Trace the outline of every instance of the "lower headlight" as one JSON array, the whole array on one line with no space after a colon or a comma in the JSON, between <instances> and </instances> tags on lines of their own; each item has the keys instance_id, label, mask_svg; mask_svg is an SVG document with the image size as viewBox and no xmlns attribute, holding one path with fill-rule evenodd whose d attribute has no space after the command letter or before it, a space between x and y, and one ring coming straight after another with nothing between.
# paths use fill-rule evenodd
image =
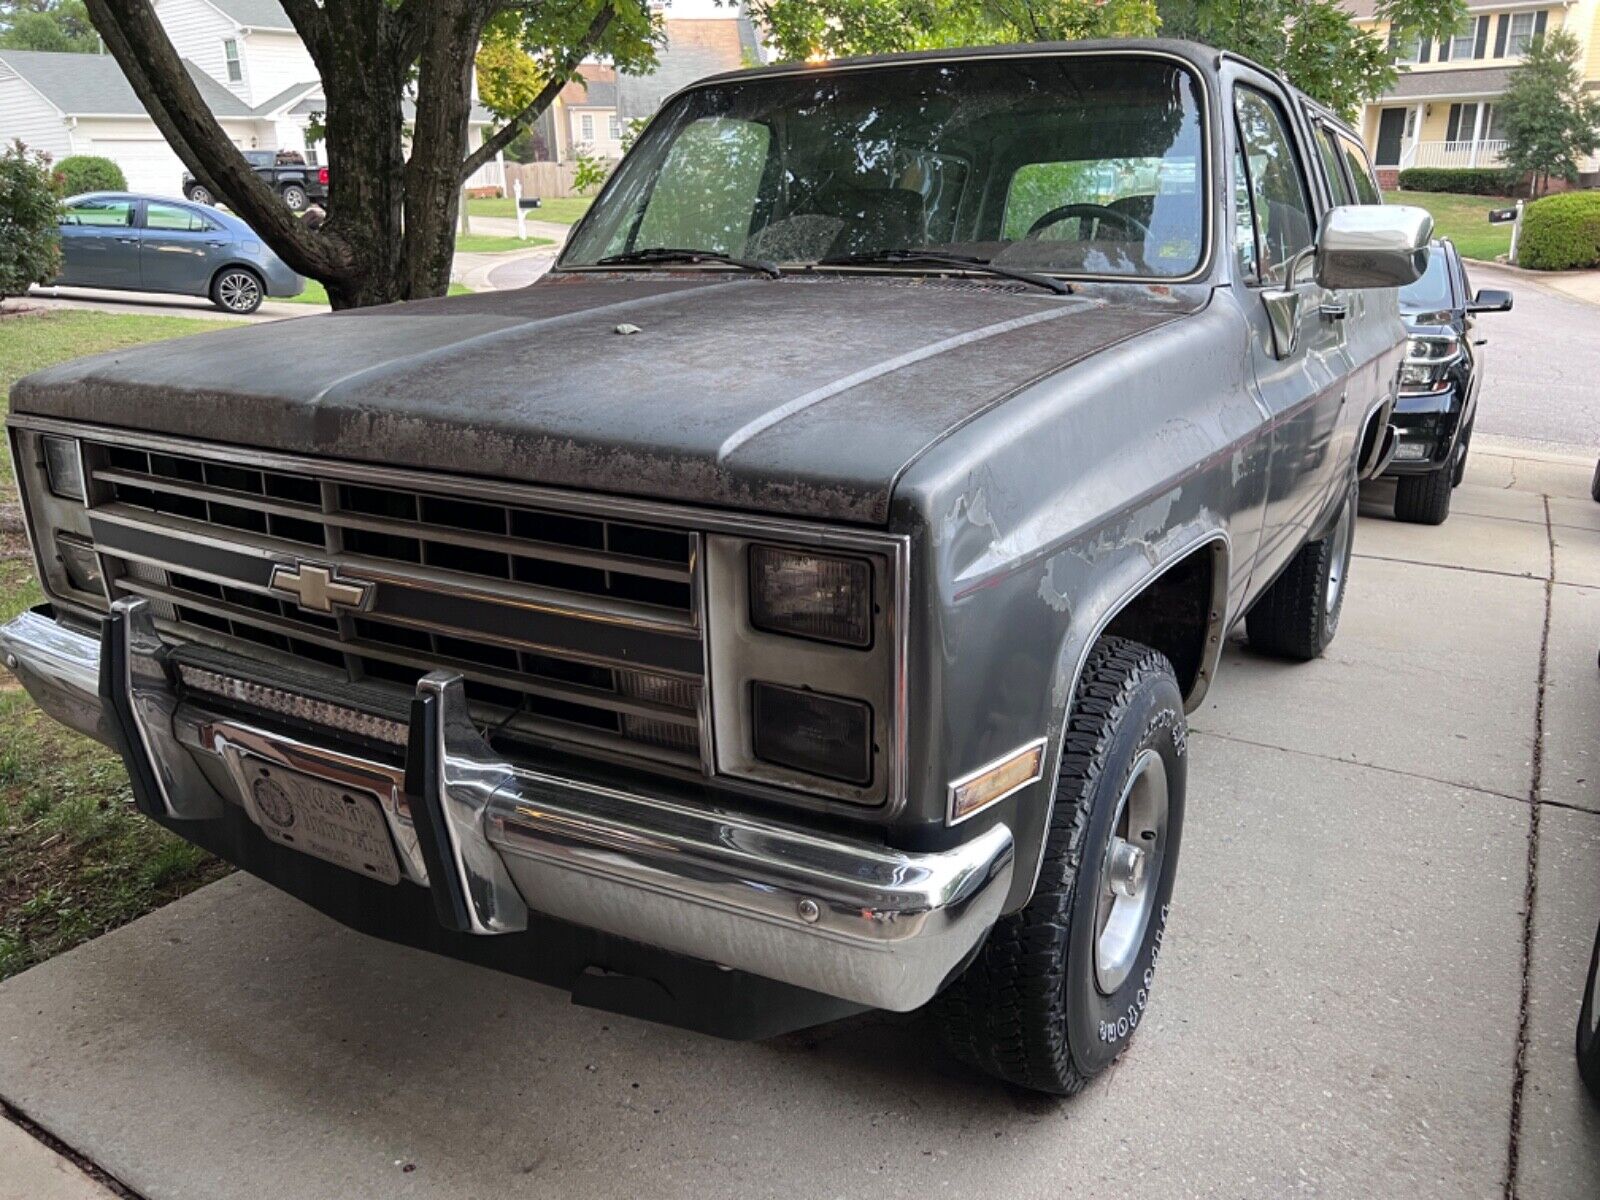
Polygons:
<instances>
[{"instance_id":1,"label":"lower headlight","mask_svg":"<svg viewBox=\"0 0 1600 1200\"><path fill-rule=\"evenodd\" d=\"M752 685L753 715L753 749L756 758L781 767L865 787L872 779L872 711L868 703L759 681Z\"/></svg>"},{"instance_id":2,"label":"lower headlight","mask_svg":"<svg viewBox=\"0 0 1600 1200\"><path fill-rule=\"evenodd\" d=\"M92 545L85 539L70 534L56 533L55 538L56 552L71 586L78 591L97 598L104 594L104 582L97 555Z\"/></svg>"}]
</instances>

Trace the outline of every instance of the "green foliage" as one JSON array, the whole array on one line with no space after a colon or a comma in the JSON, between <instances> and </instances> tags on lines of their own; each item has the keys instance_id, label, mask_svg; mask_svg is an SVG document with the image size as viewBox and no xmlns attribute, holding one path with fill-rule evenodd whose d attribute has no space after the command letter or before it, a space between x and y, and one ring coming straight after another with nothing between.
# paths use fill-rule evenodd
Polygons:
<instances>
[{"instance_id":1,"label":"green foliage","mask_svg":"<svg viewBox=\"0 0 1600 1200\"><path fill-rule=\"evenodd\" d=\"M62 159L56 168L62 196L71 196L93 191L126 191L128 185L122 170L113 160L99 156L76 155Z\"/></svg>"},{"instance_id":2,"label":"green foliage","mask_svg":"<svg viewBox=\"0 0 1600 1200\"><path fill-rule=\"evenodd\" d=\"M1153 36L1158 25L1155 0L749 0L743 7L758 24L766 27L782 58L796 60L820 55L830 57L954 46L1124 36Z\"/></svg>"},{"instance_id":3,"label":"green foliage","mask_svg":"<svg viewBox=\"0 0 1600 1200\"><path fill-rule=\"evenodd\" d=\"M1386 42L1358 28L1339 0L1159 0L1163 36L1188 38L1240 53L1284 74L1298 87L1343 115L1353 117L1361 103L1389 91L1398 75ZM1373 15L1412 35L1443 36L1455 31L1467 19L1463 0L1380 0Z\"/></svg>"},{"instance_id":4,"label":"green foliage","mask_svg":"<svg viewBox=\"0 0 1600 1200\"><path fill-rule=\"evenodd\" d=\"M0 49L93 53L100 49L100 40L89 19L83 0L0 0Z\"/></svg>"},{"instance_id":5,"label":"green foliage","mask_svg":"<svg viewBox=\"0 0 1600 1200\"><path fill-rule=\"evenodd\" d=\"M783 58L796 59L968 45L1106 37L1167 36L1188 38L1239 52L1284 73L1299 87L1348 116L1365 100L1383 94L1397 78L1391 55L1384 42L1359 29L1338 0L924 0L751 0L744 6L757 21L766 25ZM1414 33L1445 34L1465 21L1464 0L1379 0L1375 15Z\"/></svg>"},{"instance_id":6,"label":"green foliage","mask_svg":"<svg viewBox=\"0 0 1600 1200\"><path fill-rule=\"evenodd\" d=\"M29 285L46 283L58 273L60 264L60 240L57 222L57 197L48 155L30 151L19 141L0 154L0 299L26 291Z\"/></svg>"},{"instance_id":7,"label":"green foliage","mask_svg":"<svg viewBox=\"0 0 1600 1200\"><path fill-rule=\"evenodd\" d=\"M1576 38L1563 29L1533 40L1496 107L1507 142L1504 161L1517 177L1531 172L1535 176L1537 193L1543 191L1552 175L1576 182L1579 160L1600 145L1600 98L1586 93L1579 63L1581 48Z\"/></svg>"},{"instance_id":8,"label":"green foliage","mask_svg":"<svg viewBox=\"0 0 1600 1200\"><path fill-rule=\"evenodd\" d=\"M573 189L581 195L599 187L606 179L608 172L607 163L589 153L587 149L578 149L574 159L574 176Z\"/></svg>"},{"instance_id":9,"label":"green foliage","mask_svg":"<svg viewBox=\"0 0 1600 1200\"><path fill-rule=\"evenodd\" d=\"M506 21L493 21L485 31L475 59L477 82L481 101L490 112L503 119L507 119L532 104L547 79L535 59L520 45L519 30Z\"/></svg>"},{"instance_id":10,"label":"green foliage","mask_svg":"<svg viewBox=\"0 0 1600 1200\"><path fill-rule=\"evenodd\" d=\"M1537 270L1559 270L1600 267L1600 192L1582 191L1549 196L1529 204L1524 211L1522 232L1518 250L1518 265Z\"/></svg>"},{"instance_id":11,"label":"green foliage","mask_svg":"<svg viewBox=\"0 0 1600 1200\"><path fill-rule=\"evenodd\" d=\"M1414 191L1500 197L1509 195L1518 176L1503 169L1495 168L1410 168L1400 172L1398 177L1399 187L1404 191Z\"/></svg>"},{"instance_id":12,"label":"green foliage","mask_svg":"<svg viewBox=\"0 0 1600 1200\"><path fill-rule=\"evenodd\" d=\"M570 71L562 70L570 58L570 48L578 44L600 10L601 0L548 0L536 5L521 5L500 13L487 26L477 59L480 91L484 105L503 120L526 108L552 75L560 74L563 84L576 76L576 63ZM615 0L615 14L591 56L609 62L622 72L645 75L657 66L657 52L665 38L661 16L642 0Z\"/></svg>"}]
</instances>

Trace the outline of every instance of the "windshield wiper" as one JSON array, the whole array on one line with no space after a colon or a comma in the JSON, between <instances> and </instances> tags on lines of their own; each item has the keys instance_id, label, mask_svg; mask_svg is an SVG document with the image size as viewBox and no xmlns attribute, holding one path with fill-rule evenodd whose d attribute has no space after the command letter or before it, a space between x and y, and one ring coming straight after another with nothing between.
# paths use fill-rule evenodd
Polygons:
<instances>
[{"instance_id":1,"label":"windshield wiper","mask_svg":"<svg viewBox=\"0 0 1600 1200\"><path fill-rule=\"evenodd\" d=\"M727 265L762 274L774 279L781 277L782 271L776 264L768 261L742 258L714 250L665 247L650 247L616 254L597 259L595 266L610 266L712 262Z\"/></svg>"},{"instance_id":2,"label":"windshield wiper","mask_svg":"<svg viewBox=\"0 0 1600 1200\"><path fill-rule=\"evenodd\" d=\"M1059 295L1070 295L1074 291L1069 284L1046 275L998 264L987 258L947 253L938 251L905 248L877 250L817 259L816 266L846 266L892 264L908 264L922 262L952 266L983 272L1028 283L1051 291Z\"/></svg>"}]
</instances>

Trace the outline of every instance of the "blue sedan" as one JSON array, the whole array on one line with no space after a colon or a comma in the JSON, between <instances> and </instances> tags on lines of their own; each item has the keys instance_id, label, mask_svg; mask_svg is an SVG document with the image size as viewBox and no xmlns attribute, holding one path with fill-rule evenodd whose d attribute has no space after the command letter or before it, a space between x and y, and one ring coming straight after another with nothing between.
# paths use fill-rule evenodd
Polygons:
<instances>
[{"instance_id":1,"label":"blue sedan","mask_svg":"<svg viewBox=\"0 0 1600 1200\"><path fill-rule=\"evenodd\" d=\"M254 312L266 297L292 297L304 290L304 280L264 245L246 223L234 215L198 204L122 193L98 192L71 197L63 203L60 224L64 268L53 282L60 285L206 296L225 311L242 315Z\"/></svg>"}]
</instances>

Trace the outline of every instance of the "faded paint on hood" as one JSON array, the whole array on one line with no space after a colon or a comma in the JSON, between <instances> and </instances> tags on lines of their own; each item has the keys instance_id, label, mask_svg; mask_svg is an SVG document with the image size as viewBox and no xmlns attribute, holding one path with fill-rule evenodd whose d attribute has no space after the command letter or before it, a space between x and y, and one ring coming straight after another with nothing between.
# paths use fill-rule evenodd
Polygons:
<instances>
[{"instance_id":1,"label":"faded paint on hood","mask_svg":"<svg viewBox=\"0 0 1600 1200\"><path fill-rule=\"evenodd\" d=\"M553 276L522 290L359 310L212 333L66 363L20 381L12 395L13 411L270 449L677 501L864 523L885 524L895 479L932 442L1015 391L1104 347L1185 315L1193 303L1130 285L1128 304L1079 296L1063 298L1025 288L903 277L755 277L677 274Z\"/></svg>"}]
</instances>

